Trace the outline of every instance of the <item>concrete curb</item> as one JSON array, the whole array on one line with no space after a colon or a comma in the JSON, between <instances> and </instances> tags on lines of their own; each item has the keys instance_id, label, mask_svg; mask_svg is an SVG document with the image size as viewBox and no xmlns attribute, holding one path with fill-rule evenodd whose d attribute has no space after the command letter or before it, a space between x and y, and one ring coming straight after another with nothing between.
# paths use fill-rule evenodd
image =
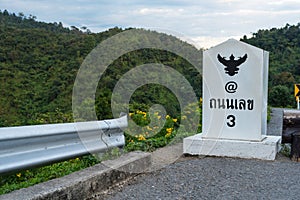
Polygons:
<instances>
[{"instance_id":1,"label":"concrete curb","mask_svg":"<svg viewBox=\"0 0 300 200\"><path fill-rule=\"evenodd\" d=\"M151 154L142 152L130 152L130 153L123 155L118 159L105 161L101 163L91 167L60 178L55 179L29 187L11 192L0 196L0 200L5 200L9 199L18 200L39 200L48 199L55 200L66 199L79 200L91 198L111 186L132 176L145 171L151 166Z\"/></svg>"}]
</instances>

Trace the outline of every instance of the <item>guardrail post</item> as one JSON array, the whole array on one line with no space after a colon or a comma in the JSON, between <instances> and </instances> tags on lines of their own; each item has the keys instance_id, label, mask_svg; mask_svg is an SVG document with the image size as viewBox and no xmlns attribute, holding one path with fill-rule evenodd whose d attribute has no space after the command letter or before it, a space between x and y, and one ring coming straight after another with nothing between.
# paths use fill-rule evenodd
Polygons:
<instances>
[{"instance_id":1,"label":"guardrail post","mask_svg":"<svg viewBox=\"0 0 300 200\"><path fill-rule=\"evenodd\" d=\"M296 132L292 134L292 138L291 153L291 160L294 161L299 162L300 160L300 132Z\"/></svg>"}]
</instances>

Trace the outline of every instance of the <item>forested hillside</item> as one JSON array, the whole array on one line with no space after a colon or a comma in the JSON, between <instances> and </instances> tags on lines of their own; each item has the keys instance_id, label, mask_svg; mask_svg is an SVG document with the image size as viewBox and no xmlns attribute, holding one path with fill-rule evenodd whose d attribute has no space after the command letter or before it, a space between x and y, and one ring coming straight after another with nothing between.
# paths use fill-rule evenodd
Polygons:
<instances>
[{"instance_id":1,"label":"forested hillside","mask_svg":"<svg viewBox=\"0 0 300 200\"><path fill-rule=\"evenodd\" d=\"M21 13L17 14L12 14L6 11L0 12L0 80L1 84L0 113L0 126L8 126L72 121L72 91L77 72L84 59L89 53L93 49L102 41L125 30L116 27L100 33L92 33L85 27L80 29L76 27L64 28L61 23L51 23L37 22L35 16L26 17ZM121 76L132 68L145 63L162 63L171 67L185 74L185 77L196 90L197 96L201 97L201 88L202 76L185 60L169 52L150 49L146 49L128 53L122 56L113 63L103 77L97 91L96 102L96 111L99 119L111 118L112 116L110 105L111 94L115 84ZM176 117L179 111L179 106L174 95L164 87L153 84L144 86L136 91L132 99L132 108L146 110L153 104L159 103L165 105L169 114ZM172 36L161 34L161 38L172 40Z\"/></svg>"},{"instance_id":2,"label":"forested hillside","mask_svg":"<svg viewBox=\"0 0 300 200\"><path fill-rule=\"evenodd\" d=\"M285 107L294 107L295 109L296 103L295 99L293 96L295 83L300 84L300 22L296 25L291 25L287 24L284 28L273 28L269 30L259 30L256 34L255 32L251 38L244 37L242 40L243 41L263 49L269 51L269 95L268 99L270 105L274 106Z\"/></svg>"},{"instance_id":3,"label":"forested hillside","mask_svg":"<svg viewBox=\"0 0 300 200\"><path fill-rule=\"evenodd\" d=\"M8 126L72 121L72 89L79 67L87 55L102 41L124 30L117 27L98 33L92 33L85 27L79 28L75 27L65 28L60 22L51 23L37 22L35 16L25 16L21 13L16 14L6 11L0 11L0 88L1 92L0 103L0 126ZM244 36L241 40L270 52L269 75L269 106L295 107L295 101L293 95L293 84L300 83L300 24L294 25L287 25L282 28L273 28L269 30L260 30L250 38ZM178 56L166 51L150 49L144 49L125 54L111 64L101 80L96 95L96 111L99 119L112 118L110 101L113 88L123 74L136 66L147 63L161 63L171 67L183 74L193 87L199 99L202 94L202 77L189 62ZM131 98L131 109L147 110L152 104L162 104L166 107L168 114L175 118L179 117L179 105L174 94L164 87L156 84L148 84L138 89ZM160 39L172 41L175 37L160 33ZM201 53L199 49L199 61L201 62Z\"/></svg>"}]
</instances>

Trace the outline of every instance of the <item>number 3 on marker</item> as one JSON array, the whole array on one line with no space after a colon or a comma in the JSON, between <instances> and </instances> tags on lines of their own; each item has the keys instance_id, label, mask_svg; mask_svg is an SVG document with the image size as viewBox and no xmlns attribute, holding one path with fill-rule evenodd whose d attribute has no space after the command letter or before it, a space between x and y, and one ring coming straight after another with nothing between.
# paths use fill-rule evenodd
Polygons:
<instances>
[{"instance_id":1,"label":"number 3 on marker","mask_svg":"<svg viewBox=\"0 0 300 200\"><path fill-rule=\"evenodd\" d=\"M235 125L235 116L233 115L228 115L227 118L228 122L227 120L227 126L232 127L236 126Z\"/></svg>"}]
</instances>

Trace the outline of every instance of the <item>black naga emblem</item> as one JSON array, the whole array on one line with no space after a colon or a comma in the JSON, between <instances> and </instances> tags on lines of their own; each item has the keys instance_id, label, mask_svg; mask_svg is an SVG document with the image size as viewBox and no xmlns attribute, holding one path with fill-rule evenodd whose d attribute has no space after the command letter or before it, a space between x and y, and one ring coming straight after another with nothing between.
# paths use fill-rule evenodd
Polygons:
<instances>
[{"instance_id":1,"label":"black naga emblem","mask_svg":"<svg viewBox=\"0 0 300 200\"><path fill-rule=\"evenodd\" d=\"M232 53L231 56L230 55L229 60L225 59L227 57L222 57L219 53L217 57L219 62L226 66L224 69L226 74L227 73L229 76L233 76L238 73L239 69L238 66L245 62L247 58L247 54L246 53L243 57L239 57L236 61L235 58L235 57Z\"/></svg>"}]
</instances>

